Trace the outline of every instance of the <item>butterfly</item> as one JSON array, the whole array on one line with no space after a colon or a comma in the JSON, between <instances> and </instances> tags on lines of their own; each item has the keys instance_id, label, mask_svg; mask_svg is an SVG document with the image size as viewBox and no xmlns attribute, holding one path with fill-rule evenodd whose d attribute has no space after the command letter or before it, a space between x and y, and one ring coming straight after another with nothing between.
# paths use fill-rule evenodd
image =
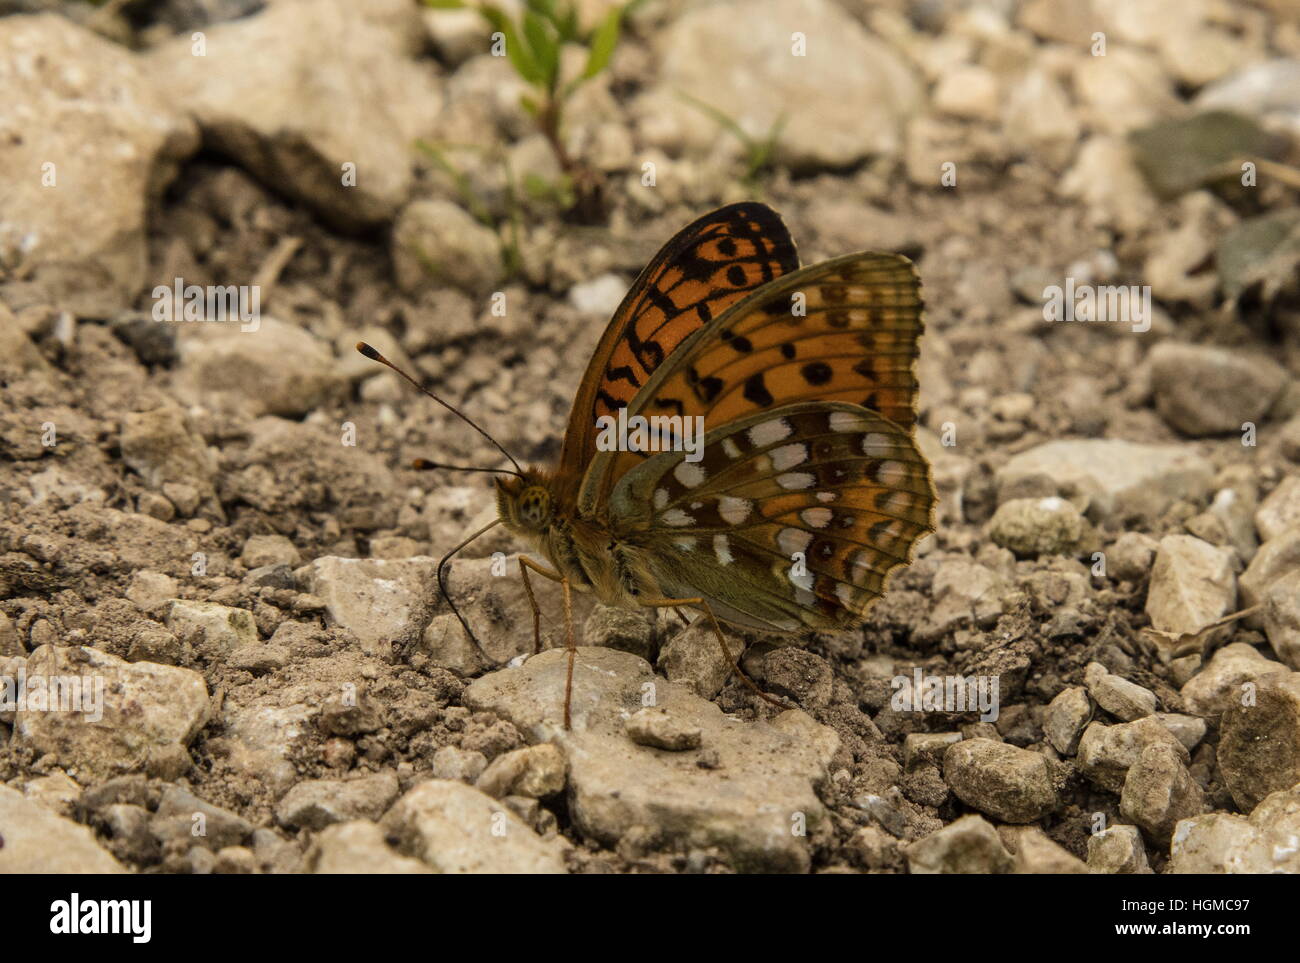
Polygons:
<instances>
[{"instance_id":1,"label":"butterfly","mask_svg":"<svg viewBox=\"0 0 1300 963\"><path fill-rule=\"evenodd\" d=\"M514 465L495 478L499 522L550 564L520 554L520 569L533 611L535 650L540 650L540 615L528 573L558 582L563 592L568 660L563 725L570 727L575 644L571 591L591 592L605 604L629 608L689 608L705 616L730 664L764 699L730 654L721 623L762 632L790 634L855 626L884 591L888 574L911 561L919 539L934 529L935 492L929 466L914 440L918 386L914 370L924 323L919 275L909 259L894 253L858 252L800 268L794 242L777 213L760 202L726 205L686 226L661 249L632 285L601 337L577 390L557 466L523 469L497 441L476 426ZM659 427L659 448L632 432L623 445L602 444L604 431L640 420ZM374 349L361 343L362 354L394 367ZM458 468L421 460L416 467ZM701 429L689 446L692 424Z\"/></svg>"}]
</instances>

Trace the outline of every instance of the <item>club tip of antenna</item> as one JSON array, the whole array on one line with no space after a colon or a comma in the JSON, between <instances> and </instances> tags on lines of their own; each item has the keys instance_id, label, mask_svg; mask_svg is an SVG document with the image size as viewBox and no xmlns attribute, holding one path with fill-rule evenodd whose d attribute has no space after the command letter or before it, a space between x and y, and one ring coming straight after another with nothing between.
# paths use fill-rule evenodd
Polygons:
<instances>
[{"instance_id":1,"label":"club tip of antenna","mask_svg":"<svg viewBox=\"0 0 1300 963\"><path fill-rule=\"evenodd\" d=\"M438 467L435 463L423 458L417 458L413 460L411 467L414 469L422 471L428 470L432 470Z\"/></svg>"},{"instance_id":2,"label":"club tip of antenna","mask_svg":"<svg viewBox=\"0 0 1300 963\"><path fill-rule=\"evenodd\" d=\"M358 341L355 346L357 351L364 356L372 360L381 361L382 357L378 351L366 342L362 341Z\"/></svg>"}]
</instances>

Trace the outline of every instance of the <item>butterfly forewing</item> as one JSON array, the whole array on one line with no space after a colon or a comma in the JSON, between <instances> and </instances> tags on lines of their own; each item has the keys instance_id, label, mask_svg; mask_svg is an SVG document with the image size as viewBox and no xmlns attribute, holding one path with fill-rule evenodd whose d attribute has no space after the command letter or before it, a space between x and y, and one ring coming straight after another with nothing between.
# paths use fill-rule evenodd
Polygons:
<instances>
[{"instance_id":1,"label":"butterfly forewing","mask_svg":"<svg viewBox=\"0 0 1300 963\"><path fill-rule=\"evenodd\" d=\"M742 418L707 433L699 462L686 461L685 452L667 452L644 460L619 480L610 499L610 514L617 536L643 548L665 590L684 597L703 596L723 619L754 628L783 631L840 626L858 621L870 603L884 593L887 574L909 560L919 538L931 529L935 497L928 466L908 431L876 413L847 403L804 402Z\"/></svg>"},{"instance_id":2,"label":"butterfly forewing","mask_svg":"<svg viewBox=\"0 0 1300 963\"><path fill-rule=\"evenodd\" d=\"M596 452L596 419L629 406L657 369L684 341L745 296L799 267L794 243L778 215L765 205L748 202L726 206L689 224L664 246L633 284L604 333L581 384L570 417L556 481L559 498L574 499L583 474Z\"/></svg>"},{"instance_id":3,"label":"butterfly forewing","mask_svg":"<svg viewBox=\"0 0 1300 963\"><path fill-rule=\"evenodd\" d=\"M791 403L812 400L849 402L876 411L908 430L915 422L917 381L913 371L923 326L920 287L913 264L901 255L869 252L845 256L794 272L748 296L684 342L635 397L628 412L649 416L703 415L707 431L734 420ZM644 457L639 453L625 452L597 463L582 494L581 505L591 506Z\"/></svg>"}]
</instances>

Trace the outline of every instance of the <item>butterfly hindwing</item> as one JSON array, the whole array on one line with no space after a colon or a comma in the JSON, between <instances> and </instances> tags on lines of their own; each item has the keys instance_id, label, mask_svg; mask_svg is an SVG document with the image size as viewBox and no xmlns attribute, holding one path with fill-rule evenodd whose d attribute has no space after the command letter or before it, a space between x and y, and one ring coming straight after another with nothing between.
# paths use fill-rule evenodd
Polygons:
<instances>
[{"instance_id":1,"label":"butterfly hindwing","mask_svg":"<svg viewBox=\"0 0 1300 963\"><path fill-rule=\"evenodd\" d=\"M665 452L644 460L617 482L610 499L610 520L618 537L641 548L663 590L678 597L703 596L720 618L752 628L785 632L842 626L859 620L872 601L884 593L887 573L910 560L917 541L933 528L934 491L929 468L909 432L879 414L853 404L806 401L739 418L706 434L699 461L687 461L687 452Z\"/></svg>"},{"instance_id":2,"label":"butterfly hindwing","mask_svg":"<svg viewBox=\"0 0 1300 963\"><path fill-rule=\"evenodd\" d=\"M582 475L594 456L597 419L629 405L662 363L688 338L748 294L799 267L795 245L779 216L764 204L747 202L726 206L691 223L669 241L637 278L609 323L579 387L566 432L557 479L562 500L575 498Z\"/></svg>"},{"instance_id":3,"label":"butterfly hindwing","mask_svg":"<svg viewBox=\"0 0 1300 963\"><path fill-rule=\"evenodd\" d=\"M914 371L923 324L920 285L912 262L899 254L864 252L827 261L788 274L749 295L683 342L633 398L628 414L702 416L707 431L747 416L801 401L836 401L852 403L877 412L909 431L915 423L917 382ZM580 506L589 511L605 497L616 481L645 458L639 453L625 452L595 462L581 493Z\"/></svg>"}]
</instances>

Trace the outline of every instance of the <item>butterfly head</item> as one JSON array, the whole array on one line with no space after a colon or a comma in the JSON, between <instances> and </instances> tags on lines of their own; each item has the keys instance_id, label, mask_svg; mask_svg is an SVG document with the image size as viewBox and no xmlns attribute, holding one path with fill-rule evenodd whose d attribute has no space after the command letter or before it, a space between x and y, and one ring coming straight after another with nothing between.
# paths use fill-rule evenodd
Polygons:
<instances>
[{"instance_id":1,"label":"butterfly head","mask_svg":"<svg viewBox=\"0 0 1300 963\"><path fill-rule=\"evenodd\" d=\"M498 513L503 524L509 529L519 534L532 535L540 534L549 528L553 517L553 500L544 479L534 471L526 471L521 475L496 479Z\"/></svg>"}]
</instances>

